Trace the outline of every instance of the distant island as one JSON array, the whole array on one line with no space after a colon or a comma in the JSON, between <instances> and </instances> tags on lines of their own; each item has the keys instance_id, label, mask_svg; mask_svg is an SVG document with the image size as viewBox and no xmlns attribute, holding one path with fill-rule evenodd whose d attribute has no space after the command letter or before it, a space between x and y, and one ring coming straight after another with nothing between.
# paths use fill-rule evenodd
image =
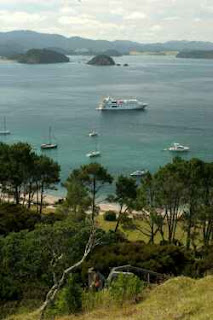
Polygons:
<instances>
[{"instance_id":1,"label":"distant island","mask_svg":"<svg viewBox=\"0 0 213 320\"><path fill-rule=\"evenodd\" d=\"M19 63L32 64L45 64L58 63L62 63L69 62L70 61L68 57L67 56L63 54L52 50L44 49L32 49L23 54L13 57L13 59L18 61Z\"/></svg>"},{"instance_id":2,"label":"distant island","mask_svg":"<svg viewBox=\"0 0 213 320\"><path fill-rule=\"evenodd\" d=\"M111 66L115 65L115 62L114 61L110 56L106 55L98 55L94 57L89 61L86 63L90 65L105 66Z\"/></svg>"},{"instance_id":3,"label":"distant island","mask_svg":"<svg viewBox=\"0 0 213 320\"><path fill-rule=\"evenodd\" d=\"M178 53L176 57L179 58L185 58L202 59L213 59L213 50L205 51L207 50L193 50L191 51L183 51Z\"/></svg>"}]
</instances>

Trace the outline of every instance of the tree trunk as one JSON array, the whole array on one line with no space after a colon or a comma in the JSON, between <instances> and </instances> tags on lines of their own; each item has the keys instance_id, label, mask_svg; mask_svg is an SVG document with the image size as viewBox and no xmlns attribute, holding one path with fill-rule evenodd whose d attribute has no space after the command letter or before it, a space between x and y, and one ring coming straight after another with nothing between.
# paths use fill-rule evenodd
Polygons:
<instances>
[{"instance_id":1,"label":"tree trunk","mask_svg":"<svg viewBox=\"0 0 213 320\"><path fill-rule=\"evenodd\" d=\"M84 253L82 257L78 262L64 270L61 277L58 281L58 282L54 284L47 294L44 302L40 308L39 309L39 320L43 320L44 318L45 312L48 306L53 302L54 302L56 296L60 289L62 288L66 281L68 276L78 267L83 263L91 251L94 246L94 242L95 230L93 226L93 228L88 241L86 245Z\"/></svg>"},{"instance_id":2,"label":"tree trunk","mask_svg":"<svg viewBox=\"0 0 213 320\"><path fill-rule=\"evenodd\" d=\"M15 186L15 190L14 194L16 205L20 204L19 203L19 193L18 186Z\"/></svg>"},{"instance_id":3,"label":"tree trunk","mask_svg":"<svg viewBox=\"0 0 213 320\"><path fill-rule=\"evenodd\" d=\"M95 213L95 203L96 189L96 181L94 177L93 179L93 185L92 200L92 223L94 223Z\"/></svg>"},{"instance_id":4,"label":"tree trunk","mask_svg":"<svg viewBox=\"0 0 213 320\"><path fill-rule=\"evenodd\" d=\"M43 183L42 181L41 187L41 191L40 204L40 208L39 213L42 214L43 206L43 201L44 187Z\"/></svg>"},{"instance_id":5,"label":"tree trunk","mask_svg":"<svg viewBox=\"0 0 213 320\"><path fill-rule=\"evenodd\" d=\"M120 223L121 213L122 215L122 210L123 206L121 206L117 220L116 226L114 232L116 233L118 229Z\"/></svg>"}]
</instances>

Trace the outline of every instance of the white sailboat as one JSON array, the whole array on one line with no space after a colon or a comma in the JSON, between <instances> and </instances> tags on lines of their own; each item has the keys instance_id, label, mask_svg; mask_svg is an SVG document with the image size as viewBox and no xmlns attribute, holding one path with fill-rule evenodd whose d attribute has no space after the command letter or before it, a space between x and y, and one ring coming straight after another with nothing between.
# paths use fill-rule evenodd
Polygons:
<instances>
[{"instance_id":1,"label":"white sailboat","mask_svg":"<svg viewBox=\"0 0 213 320\"><path fill-rule=\"evenodd\" d=\"M52 129L50 125L49 130L49 142L47 143L45 143L41 145L41 149L56 149L58 147L57 144L52 143Z\"/></svg>"},{"instance_id":2,"label":"white sailboat","mask_svg":"<svg viewBox=\"0 0 213 320\"><path fill-rule=\"evenodd\" d=\"M89 133L89 137L97 137L99 135L97 131L93 130Z\"/></svg>"},{"instance_id":3,"label":"white sailboat","mask_svg":"<svg viewBox=\"0 0 213 320\"><path fill-rule=\"evenodd\" d=\"M95 150L91 151L86 154L87 157L91 158L100 157L101 155L101 153L98 149L97 140L96 142L96 146Z\"/></svg>"},{"instance_id":4,"label":"white sailboat","mask_svg":"<svg viewBox=\"0 0 213 320\"><path fill-rule=\"evenodd\" d=\"M3 130L0 130L0 135L8 135L12 133L8 130L7 131L6 121L6 117L4 117L3 126Z\"/></svg>"},{"instance_id":5,"label":"white sailboat","mask_svg":"<svg viewBox=\"0 0 213 320\"><path fill-rule=\"evenodd\" d=\"M92 151L86 154L87 157L91 158L96 157L100 157L101 155L100 151L96 150L94 151Z\"/></svg>"}]
</instances>

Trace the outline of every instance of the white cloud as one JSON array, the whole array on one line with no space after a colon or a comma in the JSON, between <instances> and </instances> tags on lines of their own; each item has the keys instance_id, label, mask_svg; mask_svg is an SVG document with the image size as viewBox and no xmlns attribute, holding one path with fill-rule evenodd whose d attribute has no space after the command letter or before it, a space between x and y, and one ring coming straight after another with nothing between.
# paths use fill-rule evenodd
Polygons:
<instances>
[{"instance_id":1,"label":"white cloud","mask_svg":"<svg viewBox=\"0 0 213 320\"><path fill-rule=\"evenodd\" d=\"M112 40L117 39L128 39L136 41L145 42L165 41L173 39L179 39L206 40L213 41L213 35L211 31L213 27L213 7L212 0L107 0L105 1L95 0L57 0L0 0L0 31L4 31L16 29L30 29L42 32L53 32L63 34L69 36L79 36L91 38L100 38Z\"/></svg>"},{"instance_id":2,"label":"white cloud","mask_svg":"<svg viewBox=\"0 0 213 320\"><path fill-rule=\"evenodd\" d=\"M166 17L162 20L167 21L174 21L182 19L181 18L177 16L172 16L170 17Z\"/></svg>"},{"instance_id":3,"label":"white cloud","mask_svg":"<svg viewBox=\"0 0 213 320\"><path fill-rule=\"evenodd\" d=\"M144 19L148 16L144 13L140 12L132 12L132 13L124 17L124 19L129 20L137 20Z\"/></svg>"},{"instance_id":4,"label":"white cloud","mask_svg":"<svg viewBox=\"0 0 213 320\"><path fill-rule=\"evenodd\" d=\"M20 26L22 28L27 28L31 26L35 26L38 25L45 20L45 16L42 16L38 14L30 14L26 12L22 11L12 12L5 10L1 10L0 12L0 16L1 26L2 26L6 29L17 28L17 26Z\"/></svg>"},{"instance_id":5,"label":"white cloud","mask_svg":"<svg viewBox=\"0 0 213 320\"><path fill-rule=\"evenodd\" d=\"M162 26L160 25L154 25L149 29L152 31L158 31L162 29Z\"/></svg>"}]
</instances>

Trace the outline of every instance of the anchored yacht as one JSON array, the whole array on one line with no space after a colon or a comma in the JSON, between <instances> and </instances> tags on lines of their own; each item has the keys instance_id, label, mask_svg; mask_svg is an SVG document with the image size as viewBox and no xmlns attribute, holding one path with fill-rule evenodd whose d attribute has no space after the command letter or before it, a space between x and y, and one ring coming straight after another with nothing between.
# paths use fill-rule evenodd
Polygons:
<instances>
[{"instance_id":1,"label":"anchored yacht","mask_svg":"<svg viewBox=\"0 0 213 320\"><path fill-rule=\"evenodd\" d=\"M96 150L97 151L92 151L86 154L87 157L92 158L96 157L100 157L101 155L100 151Z\"/></svg>"},{"instance_id":2,"label":"anchored yacht","mask_svg":"<svg viewBox=\"0 0 213 320\"><path fill-rule=\"evenodd\" d=\"M142 102L136 99L116 99L109 97L105 97L107 98L104 98L97 108L97 110L102 110L100 111L109 110L143 110L147 107L147 103Z\"/></svg>"},{"instance_id":3,"label":"anchored yacht","mask_svg":"<svg viewBox=\"0 0 213 320\"><path fill-rule=\"evenodd\" d=\"M191 149L187 146L184 146L178 143L172 143L174 144L167 149L168 151L177 152L187 152Z\"/></svg>"},{"instance_id":4,"label":"anchored yacht","mask_svg":"<svg viewBox=\"0 0 213 320\"><path fill-rule=\"evenodd\" d=\"M137 170L131 173L130 176L135 177L141 177L147 174L148 170L144 169L142 170Z\"/></svg>"}]
</instances>

